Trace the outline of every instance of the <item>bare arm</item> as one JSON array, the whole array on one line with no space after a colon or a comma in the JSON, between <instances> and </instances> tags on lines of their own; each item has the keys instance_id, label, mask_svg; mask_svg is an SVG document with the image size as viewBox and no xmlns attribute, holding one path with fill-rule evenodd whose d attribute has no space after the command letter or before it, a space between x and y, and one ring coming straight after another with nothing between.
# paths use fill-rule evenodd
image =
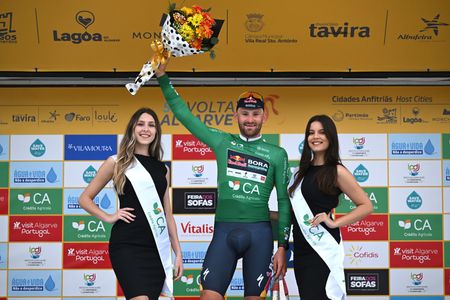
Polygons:
<instances>
[{"instance_id":1,"label":"bare arm","mask_svg":"<svg viewBox=\"0 0 450 300\"><path fill-rule=\"evenodd\" d=\"M183 272L183 268L182 255L181 249L177 233L176 223L172 213L172 209L170 201L169 192L169 187L168 185L165 192L163 202L164 200L164 208L166 220L168 228L169 236L173 250L176 256L175 261L175 274L174 280L178 280L182 276ZM166 177L168 184L170 181L170 170L166 165L167 171Z\"/></svg>"},{"instance_id":2,"label":"bare arm","mask_svg":"<svg viewBox=\"0 0 450 300\"><path fill-rule=\"evenodd\" d=\"M106 185L112 178L114 170L115 162L113 158L109 157L101 166L93 180L89 184L80 196L78 201L81 207L85 210L91 215L96 217L102 221L109 223L115 223L119 219L120 219L128 223L131 221L133 221L135 216L128 211L134 210L132 208L128 208L118 209L116 213L112 214L108 214L102 210L95 204L93 200L96 196Z\"/></svg>"},{"instance_id":3,"label":"bare arm","mask_svg":"<svg viewBox=\"0 0 450 300\"><path fill-rule=\"evenodd\" d=\"M348 225L353 223L362 219L373 211L373 207L371 202L367 195L359 185L353 176L345 167L338 165L337 168L337 185L343 193L345 193L352 201L356 205L355 209L336 220L332 220L326 213L319 213L312 219L311 223L315 226L323 222L330 228L334 228Z\"/></svg>"}]
</instances>

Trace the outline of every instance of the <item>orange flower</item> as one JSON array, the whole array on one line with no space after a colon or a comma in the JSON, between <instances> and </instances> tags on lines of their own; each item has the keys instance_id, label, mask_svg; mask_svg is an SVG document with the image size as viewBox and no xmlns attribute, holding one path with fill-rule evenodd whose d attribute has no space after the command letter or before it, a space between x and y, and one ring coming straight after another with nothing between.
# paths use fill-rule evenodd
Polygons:
<instances>
[{"instance_id":1,"label":"orange flower","mask_svg":"<svg viewBox=\"0 0 450 300\"><path fill-rule=\"evenodd\" d=\"M193 39L190 44L192 44L190 45L198 50L200 50L201 49L202 41L201 39Z\"/></svg>"}]
</instances>

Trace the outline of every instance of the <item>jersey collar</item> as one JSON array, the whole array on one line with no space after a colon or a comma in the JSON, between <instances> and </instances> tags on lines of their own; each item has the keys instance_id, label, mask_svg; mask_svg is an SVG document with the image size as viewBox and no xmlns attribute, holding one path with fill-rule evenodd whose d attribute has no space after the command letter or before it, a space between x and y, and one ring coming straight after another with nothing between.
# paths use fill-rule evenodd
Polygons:
<instances>
[{"instance_id":1,"label":"jersey collar","mask_svg":"<svg viewBox=\"0 0 450 300\"><path fill-rule=\"evenodd\" d=\"M257 137L252 138L248 138L244 136L241 134L239 134L240 138L245 141L248 142L252 142L258 140L262 138L262 135L260 135Z\"/></svg>"}]
</instances>

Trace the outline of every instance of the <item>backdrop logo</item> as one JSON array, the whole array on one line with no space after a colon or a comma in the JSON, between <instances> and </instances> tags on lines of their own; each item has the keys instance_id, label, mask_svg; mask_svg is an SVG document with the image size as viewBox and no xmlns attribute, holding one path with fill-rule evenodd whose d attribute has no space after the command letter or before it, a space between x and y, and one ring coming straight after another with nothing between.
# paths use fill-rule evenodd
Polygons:
<instances>
[{"instance_id":1,"label":"backdrop logo","mask_svg":"<svg viewBox=\"0 0 450 300\"><path fill-rule=\"evenodd\" d=\"M261 31L264 26L264 21L262 20L264 16L263 14L257 13L250 13L248 14L247 15L247 19L245 23L245 26L248 31L253 32L257 32Z\"/></svg>"},{"instance_id":2,"label":"backdrop logo","mask_svg":"<svg viewBox=\"0 0 450 300\"><path fill-rule=\"evenodd\" d=\"M353 175L358 182L364 182L368 180L369 176L369 172L367 168L366 168L361 164L353 171Z\"/></svg>"},{"instance_id":3,"label":"backdrop logo","mask_svg":"<svg viewBox=\"0 0 450 300\"><path fill-rule=\"evenodd\" d=\"M110 156L116 154L117 150L117 135L66 135L64 143L65 145L65 160L102 160L106 159Z\"/></svg>"},{"instance_id":4,"label":"backdrop logo","mask_svg":"<svg viewBox=\"0 0 450 300\"><path fill-rule=\"evenodd\" d=\"M80 114L75 112L66 113L64 117L67 122L77 121L78 122L84 122L86 123L91 122L91 116L85 115Z\"/></svg>"},{"instance_id":5,"label":"backdrop logo","mask_svg":"<svg viewBox=\"0 0 450 300\"><path fill-rule=\"evenodd\" d=\"M29 149L32 156L36 157L40 157L44 155L46 151L46 147L44 143L43 143L38 139L37 139L30 145L30 149Z\"/></svg>"},{"instance_id":6,"label":"backdrop logo","mask_svg":"<svg viewBox=\"0 0 450 300\"><path fill-rule=\"evenodd\" d=\"M415 215L407 214L401 215L391 215L390 218L390 240L437 240L442 239L442 215L426 214Z\"/></svg>"},{"instance_id":7,"label":"backdrop logo","mask_svg":"<svg viewBox=\"0 0 450 300\"><path fill-rule=\"evenodd\" d=\"M379 253L372 251L365 251L362 246L358 246L352 245L349 252L349 253L345 255L348 256L350 260L350 264L354 265L358 265L362 264L363 260L367 260L376 259L379 257Z\"/></svg>"},{"instance_id":8,"label":"backdrop logo","mask_svg":"<svg viewBox=\"0 0 450 300\"><path fill-rule=\"evenodd\" d=\"M414 285L418 285L422 284L423 279L424 277L423 273L411 273L410 277L411 279L412 284Z\"/></svg>"},{"instance_id":9,"label":"backdrop logo","mask_svg":"<svg viewBox=\"0 0 450 300\"><path fill-rule=\"evenodd\" d=\"M383 108L382 111L382 115L377 116L377 123L382 124L396 124L397 122L397 109L395 108Z\"/></svg>"},{"instance_id":10,"label":"backdrop logo","mask_svg":"<svg viewBox=\"0 0 450 300\"><path fill-rule=\"evenodd\" d=\"M354 137L353 140L353 144L355 149L360 150L364 148L365 141L365 137L358 138Z\"/></svg>"},{"instance_id":11,"label":"backdrop logo","mask_svg":"<svg viewBox=\"0 0 450 300\"><path fill-rule=\"evenodd\" d=\"M408 164L407 168L408 166L409 175L411 176L415 176L419 175L420 167L420 163L408 163Z\"/></svg>"},{"instance_id":12,"label":"backdrop logo","mask_svg":"<svg viewBox=\"0 0 450 300\"><path fill-rule=\"evenodd\" d=\"M403 242L390 242L390 249L391 254L390 259L390 266L396 268L396 267L405 268L414 268L418 267L422 268L435 267L443 267L442 242L422 242L418 243L414 241L408 242L401 241Z\"/></svg>"},{"instance_id":13,"label":"backdrop logo","mask_svg":"<svg viewBox=\"0 0 450 300\"><path fill-rule=\"evenodd\" d=\"M49 115L47 119L41 120L41 123L54 123L58 120L56 119L61 115L55 110L53 111L48 111Z\"/></svg>"},{"instance_id":14,"label":"backdrop logo","mask_svg":"<svg viewBox=\"0 0 450 300\"><path fill-rule=\"evenodd\" d=\"M97 171L94 167L90 165L83 173L83 179L86 183L90 183L95 176L96 176L97 172Z\"/></svg>"},{"instance_id":15,"label":"backdrop logo","mask_svg":"<svg viewBox=\"0 0 450 300\"><path fill-rule=\"evenodd\" d=\"M50 183L54 183L56 182L58 178L56 173L53 168L52 166L49 171L43 170L14 170L13 177L13 182L16 183L28 183L26 184L35 183L44 183L48 182Z\"/></svg>"},{"instance_id":16,"label":"backdrop logo","mask_svg":"<svg viewBox=\"0 0 450 300\"><path fill-rule=\"evenodd\" d=\"M39 247L29 247L30 258L31 257L33 259L38 259L40 256L42 252L42 247L38 246Z\"/></svg>"},{"instance_id":17,"label":"backdrop logo","mask_svg":"<svg viewBox=\"0 0 450 300\"><path fill-rule=\"evenodd\" d=\"M83 279L86 286L90 286L89 287L94 285L95 283L96 277L96 273L88 274L84 273L86 274L83 274Z\"/></svg>"},{"instance_id":18,"label":"backdrop logo","mask_svg":"<svg viewBox=\"0 0 450 300\"><path fill-rule=\"evenodd\" d=\"M420 114L420 109L417 107L413 107L411 111L412 115L412 116L407 117L403 116L402 121L403 119L403 123L408 123L412 124L419 123L427 123L427 121L423 119L419 116Z\"/></svg>"},{"instance_id":19,"label":"backdrop logo","mask_svg":"<svg viewBox=\"0 0 450 300\"><path fill-rule=\"evenodd\" d=\"M440 14L438 14L432 18L426 17L421 17L420 20L421 20L419 33L402 33L398 36L397 40L403 40L420 41L422 42L427 41L431 42L437 39L441 31L444 27L450 25L440 20Z\"/></svg>"},{"instance_id":20,"label":"backdrop logo","mask_svg":"<svg viewBox=\"0 0 450 300\"><path fill-rule=\"evenodd\" d=\"M13 27L13 13L11 12L0 13L0 43L17 43L17 37L15 33L16 31Z\"/></svg>"},{"instance_id":21,"label":"backdrop logo","mask_svg":"<svg viewBox=\"0 0 450 300\"><path fill-rule=\"evenodd\" d=\"M342 24L334 23L322 23L310 24L309 29L309 33L310 37L315 38L370 38L370 28L367 26L357 26L349 25L348 21Z\"/></svg>"},{"instance_id":22,"label":"backdrop logo","mask_svg":"<svg viewBox=\"0 0 450 300\"><path fill-rule=\"evenodd\" d=\"M343 120L344 118L344 114L343 112L339 110L340 111L335 112L332 116L333 120L337 122L339 122Z\"/></svg>"},{"instance_id":23,"label":"backdrop logo","mask_svg":"<svg viewBox=\"0 0 450 300\"><path fill-rule=\"evenodd\" d=\"M56 286L54 280L50 274L46 280L41 277L29 278L23 278L13 277L11 283L11 291L16 292L36 292L51 291L55 290Z\"/></svg>"},{"instance_id":24,"label":"backdrop logo","mask_svg":"<svg viewBox=\"0 0 450 300\"><path fill-rule=\"evenodd\" d=\"M36 123L37 121L37 117L36 115L22 114L13 114L12 117L12 122L17 123Z\"/></svg>"},{"instance_id":25,"label":"backdrop logo","mask_svg":"<svg viewBox=\"0 0 450 300\"><path fill-rule=\"evenodd\" d=\"M119 42L119 39L111 38L102 34L97 32L93 33L88 32L88 28L95 22L95 16L92 12L88 11L78 11L75 16L75 20L82 28L82 32L58 32L58 30L53 30L53 40L56 42L69 42L73 44L79 44L89 42Z\"/></svg>"},{"instance_id":26,"label":"backdrop logo","mask_svg":"<svg viewBox=\"0 0 450 300\"><path fill-rule=\"evenodd\" d=\"M423 201L421 196L415 191L414 191L408 195L406 201L407 206L412 209L417 209L421 207Z\"/></svg>"},{"instance_id":27,"label":"backdrop logo","mask_svg":"<svg viewBox=\"0 0 450 300\"><path fill-rule=\"evenodd\" d=\"M192 171L194 176L196 177L200 177L202 176L205 169L205 166L203 165L192 165Z\"/></svg>"},{"instance_id":28,"label":"backdrop logo","mask_svg":"<svg viewBox=\"0 0 450 300\"><path fill-rule=\"evenodd\" d=\"M439 28L442 26L448 26L449 24L442 22L439 21L440 16L438 13L432 20L428 20L424 18L421 18L424 23L425 23L426 27L419 32L427 32L432 31L436 37L437 36L439 35Z\"/></svg>"}]
</instances>

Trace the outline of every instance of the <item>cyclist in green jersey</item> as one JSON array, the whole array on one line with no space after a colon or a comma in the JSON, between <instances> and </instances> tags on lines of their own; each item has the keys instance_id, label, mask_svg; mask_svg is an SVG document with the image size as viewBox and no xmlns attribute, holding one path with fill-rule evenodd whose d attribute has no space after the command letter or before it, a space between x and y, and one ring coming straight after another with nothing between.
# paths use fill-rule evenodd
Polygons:
<instances>
[{"instance_id":1,"label":"cyclist in green jersey","mask_svg":"<svg viewBox=\"0 0 450 300\"><path fill-rule=\"evenodd\" d=\"M268 202L272 189L276 186L278 205L278 249L272 259L274 276L284 276L286 272L286 249L288 245L291 221L291 209L287 189L287 185L290 176L286 151L281 147L267 143L262 139L261 129L265 119L263 97L256 92L245 92L239 97L234 118L238 122L240 134L232 134L208 127L192 114L187 105L173 88L165 71L166 65L162 64L155 72L164 96L176 118L196 137L214 151L217 161L218 183L218 200L216 212L213 238L208 248L201 272L201 300L223 299L234 273L238 259L243 258L244 295L246 300L257 300L264 288L271 273L270 267L273 250L272 233L270 223Z\"/></svg>"}]
</instances>

